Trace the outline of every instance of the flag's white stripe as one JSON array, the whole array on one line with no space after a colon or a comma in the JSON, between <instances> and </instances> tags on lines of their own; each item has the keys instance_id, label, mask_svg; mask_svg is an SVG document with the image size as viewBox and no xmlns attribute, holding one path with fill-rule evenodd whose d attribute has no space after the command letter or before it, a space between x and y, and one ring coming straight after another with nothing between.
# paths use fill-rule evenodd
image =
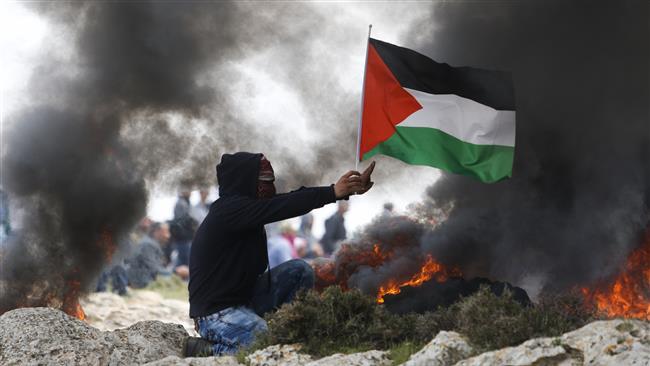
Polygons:
<instances>
[{"instance_id":1,"label":"flag's white stripe","mask_svg":"<svg viewBox=\"0 0 650 366\"><path fill-rule=\"evenodd\" d=\"M397 125L401 127L426 127L438 129L463 141L474 144L483 145L515 146L515 111L507 111L497 110L472 100L451 94L438 95L426 93L420 91L404 88L409 93L424 107L417 111Z\"/></svg>"}]
</instances>

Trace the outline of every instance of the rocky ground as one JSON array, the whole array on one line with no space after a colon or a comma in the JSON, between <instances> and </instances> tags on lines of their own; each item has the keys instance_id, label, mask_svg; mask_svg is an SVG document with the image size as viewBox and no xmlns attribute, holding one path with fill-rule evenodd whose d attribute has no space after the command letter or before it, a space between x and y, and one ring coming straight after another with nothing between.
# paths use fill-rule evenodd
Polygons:
<instances>
[{"instance_id":1,"label":"rocky ground","mask_svg":"<svg viewBox=\"0 0 650 366\"><path fill-rule=\"evenodd\" d=\"M111 294L95 294L84 300L83 305L88 315L88 322L79 321L57 310L46 308L28 308L12 310L0 316L0 365L123 365L140 364L163 366L182 365L215 365L234 366L239 364L235 357L181 358L181 345L192 326L187 315L187 303L177 300L166 300L154 292L138 291L125 299ZM412 355L405 365L455 365L459 366L490 365L650 365L650 322L634 320L594 321L582 328L557 337L532 339L518 346L480 354L459 334L454 332L441 332L420 351ZM251 366L300 365L320 366L339 365L392 365L388 352L376 350L348 355L338 354L319 359L300 353L300 345L276 345L258 351L246 357L246 362Z\"/></svg>"},{"instance_id":2,"label":"rocky ground","mask_svg":"<svg viewBox=\"0 0 650 366\"><path fill-rule=\"evenodd\" d=\"M145 290L130 290L128 296L121 297L114 293L104 292L91 294L81 300L81 304L87 316L86 323L100 330L113 330L127 327L140 321L151 320L156 320L168 323L181 324L189 334L196 336L193 323L189 317L189 303L185 301L165 298L156 292Z\"/></svg>"},{"instance_id":3,"label":"rocky ground","mask_svg":"<svg viewBox=\"0 0 650 366\"><path fill-rule=\"evenodd\" d=\"M173 355L180 355L182 343L187 334L182 325L153 321L139 322L127 328L113 331L102 331L89 325L58 310L47 308L23 308L10 311L0 316L0 365L121 365L142 364Z\"/></svg>"}]
</instances>

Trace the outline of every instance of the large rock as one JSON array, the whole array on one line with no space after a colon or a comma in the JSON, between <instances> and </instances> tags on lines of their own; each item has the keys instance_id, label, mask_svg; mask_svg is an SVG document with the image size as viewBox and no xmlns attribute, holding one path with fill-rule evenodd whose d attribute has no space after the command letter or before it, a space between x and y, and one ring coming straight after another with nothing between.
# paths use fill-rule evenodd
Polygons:
<instances>
[{"instance_id":1,"label":"large rock","mask_svg":"<svg viewBox=\"0 0 650 366\"><path fill-rule=\"evenodd\" d=\"M60 365L82 364L87 365L112 365L139 364L157 360L170 356L180 356L183 339L189 335L180 324L167 324L157 321L147 321L137 323L128 328L115 331L101 331L56 309L46 308L23 308L10 311L0 316L0 365L35 364Z\"/></svg>"},{"instance_id":2,"label":"large rock","mask_svg":"<svg viewBox=\"0 0 650 366\"><path fill-rule=\"evenodd\" d=\"M130 363L136 363L141 364L162 358L171 355L182 355L182 346L184 341L188 336L182 325L176 324L163 323L159 321L143 321L135 324L125 329L120 329L113 331L111 335L120 340L115 345L111 354L112 359L126 360ZM124 364L122 361L117 364Z\"/></svg>"},{"instance_id":3,"label":"large rock","mask_svg":"<svg viewBox=\"0 0 650 366\"><path fill-rule=\"evenodd\" d=\"M111 337L77 319L72 318L60 311L47 308L25 308L9 311L0 316L0 346L2 350L0 354L0 364L6 365L31 364L82 364L95 365L108 363L110 353Z\"/></svg>"},{"instance_id":4,"label":"large rock","mask_svg":"<svg viewBox=\"0 0 650 366\"><path fill-rule=\"evenodd\" d=\"M557 337L531 339L518 346L485 353L459 362L456 366L491 365L495 364L504 365L587 365L650 365L650 323L638 320L610 320L593 322L579 329Z\"/></svg>"},{"instance_id":5,"label":"large rock","mask_svg":"<svg viewBox=\"0 0 650 366\"><path fill-rule=\"evenodd\" d=\"M388 366L392 365L392 362L388 356L388 353L383 351L371 350L372 351L350 354L336 354L307 363L305 366L337 366L341 365L354 366Z\"/></svg>"},{"instance_id":6,"label":"large rock","mask_svg":"<svg viewBox=\"0 0 650 366\"><path fill-rule=\"evenodd\" d=\"M404 365L407 366L444 366L451 365L470 356L473 351L472 347L468 343L461 335L455 332L444 331L440 331L435 338L420 350L412 355Z\"/></svg>"},{"instance_id":7,"label":"large rock","mask_svg":"<svg viewBox=\"0 0 650 366\"><path fill-rule=\"evenodd\" d=\"M350 354L336 354L316 360L313 360L311 356L299 353L300 349L300 345L275 345L256 351L245 358L250 366L336 366L340 365L359 366L387 366L392 364L387 352L374 350L365 352Z\"/></svg>"},{"instance_id":8,"label":"large rock","mask_svg":"<svg viewBox=\"0 0 650 366\"><path fill-rule=\"evenodd\" d=\"M345 355L343 354L336 354L313 361L310 356L299 353L299 346L295 345L275 345L255 352L247 357L250 366L337 366L341 365L352 366L388 366L392 364L386 352L373 350L365 352ZM229 356L198 358L180 358L175 356L171 356L160 360L146 364L146 366L240 366L235 357Z\"/></svg>"},{"instance_id":9,"label":"large rock","mask_svg":"<svg viewBox=\"0 0 650 366\"><path fill-rule=\"evenodd\" d=\"M237 362L236 358L232 356L211 357L193 358L181 358L177 356L169 356L163 359L145 364L145 366L240 366L241 364Z\"/></svg>"},{"instance_id":10,"label":"large rock","mask_svg":"<svg viewBox=\"0 0 650 366\"><path fill-rule=\"evenodd\" d=\"M250 366L300 366L304 365L313 360L311 356L299 353L300 349L300 345L273 345L260 350L258 350L247 356L246 359Z\"/></svg>"}]
</instances>

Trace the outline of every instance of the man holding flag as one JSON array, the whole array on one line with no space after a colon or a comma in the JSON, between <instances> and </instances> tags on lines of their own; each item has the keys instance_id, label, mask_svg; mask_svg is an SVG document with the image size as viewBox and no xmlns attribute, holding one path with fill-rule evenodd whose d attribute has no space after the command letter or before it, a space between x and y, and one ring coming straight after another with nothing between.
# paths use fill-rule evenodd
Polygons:
<instances>
[{"instance_id":1,"label":"man holding flag","mask_svg":"<svg viewBox=\"0 0 650 366\"><path fill-rule=\"evenodd\" d=\"M291 301L299 290L313 287L314 275L310 266L302 260L291 260L270 269L267 247L267 238L264 225L302 215L335 201L347 199L350 195L366 193L372 186L371 175L375 164L371 163L363 173L348 171L335 184L319 187L304 187L288 193L276 194L274 170L270 162L263 154L257 153L238 152L234 154L224 154L216 168L220 197L212 204L206 217L198 228L191 245L189 291L190 317L194 319L197 331L202 338L188 337L183 346L185 356L233 354L241 347L247 346L253 341L255 334L266 330L266 323L262 317L267 313Z\"/></svg>"},{"instance_id":2,"label":"man holding flag","mask_svg":"<svg viewBox=\"0 0 650 366\"><path fill-rule=\"evenodd\" d=\"M240 347L251 343L255 333L267 329L262 315L291 300L298 289L312 287L314 275L305 263L295 262L269 270L264 225L273 222L307 213L311 210L351 195L364 193L372 187L370 176L375 166L372 162L363 174L351 170L331 186L307 188L281 195L275 195L274 172L269 162L262 154L239 153L225 154L217 168L220 196L197 231L192 247L189 290L190 294L190 313L203 339L189 338L184 345L184 355L234 353ZM511 176L514 153L515 128L514 95L511 81L507 73L464 67L456 68L436 62L414 51L374 39L369 36L362 98L362 114L360 122L356 163L378 154L391 156L410 164L427 165L474 177L484 182L495 182Z\"/></svg>"}]
</instances>

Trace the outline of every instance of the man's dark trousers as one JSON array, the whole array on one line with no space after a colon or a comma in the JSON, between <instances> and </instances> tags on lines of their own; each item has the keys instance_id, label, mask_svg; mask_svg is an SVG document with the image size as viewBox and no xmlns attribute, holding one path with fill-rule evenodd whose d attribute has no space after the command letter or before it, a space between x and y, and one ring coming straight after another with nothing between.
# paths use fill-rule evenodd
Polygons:
<instances>
[{"instance_id":1,"label":"man's dark trousers","mask_svg":"<svg viewBox=\"0 0 650 366\"><path fill-rule=\"evenodd\" d=\"M256 333L267 331L267 325L263 318L264 314L277 308L284 304L292 301L299 290L313 288L314 282L314 274L312 268L302 260L297 259L285 262L267 271L259 277L255 285L253 298L248 306L229 307L213 314L197 319L198 330L201 337L214 343L213 349L214 355L233 354L241 347L251 344Z\"/></svg>"}]
</instances>

